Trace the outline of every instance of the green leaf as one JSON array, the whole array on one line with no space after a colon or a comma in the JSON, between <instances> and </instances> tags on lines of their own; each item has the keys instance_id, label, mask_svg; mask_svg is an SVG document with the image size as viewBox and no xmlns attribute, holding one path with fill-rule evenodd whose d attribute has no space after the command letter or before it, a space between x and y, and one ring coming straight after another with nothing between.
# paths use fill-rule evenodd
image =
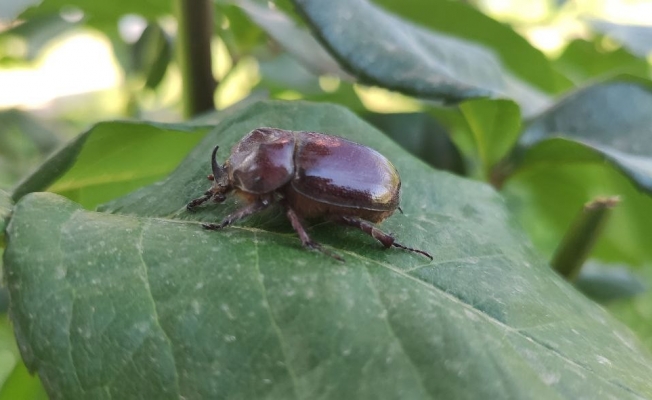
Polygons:
<instances>
[{"instance_id":1,"label":"green leaf","mask_svg":"<svg viewBox=\"0 0 652 400\"><path fill-rule=\"evenodd\" d=\"M162 80L166 72L172 56L172 45L171 40L163 29L156 23L149 23L139 38L133 46L133 72L143 77L144 82L146 87L153 89L157 87Z\"/></svg>"},{"instance_id":2,"label":"green leaf","mask_svg":"<svg viewBox=\"0 0 652 400\"><path fill-rule=\"evenodd\" d=\"M19 16L22 19L31 19L38 16L57 14L63 11L79 10L83 12L84 23L92 26L104 31L108 31L114 29L120 17L129 14L138 14L149 20L153 20L159 17L173 13L172 12L170 1L140 1L120 0L108 2L104 2L89 0L48 0L40 3L37 7L29 8Z\"/></svg>"},{"instance_id":3,"label":"green leaf","mask_svg":"<svg viewBox=\"0 0 652 400\"><path fill-rule=\"evenodd\" d=\"M391 114L369 113L363 116L368 121L391 138L408 151L435 168L446 170L462 175L465 171L464 161L461 155L449 137L445 128L435 119L426 113L395 113Z\"/></svg>"},{"instance_id":4,"label":"green leaf","mask_svg":"<svg viewBox=\"0 0 652 400\"><path fill-rule=\"evenodd\" d=\"M621 79L593 85L579 90L560 101L556 106L532 121L519 141L525 153L518 167L527 168L533 163L540 162L542 157L554 157L557 162L570 157L572 153L557 151L549 148L563 145L563 141L549 142L549 138L566 138L575 142L590 151L578 152L584 156L602 160L610 163L624 174L640 189L652 194L652 115L649 111L652 106L652 82L632 79L632 80Z\"/></svg>"},{"instance_id":5,"label":"green leaf","mask_svg":"<svg viewBox=\"0 0 652 400\"><path fill-rule=\"evenodd\" d=\"M642 294L649 290L641 278L633 273L626 267L622 265L606 265L589 260L583 267L574 284L577 288L589 297L596 301L606 304L612 303L617 300L629 299ZM628 324L631 328L636 329L636 325ZM618 312L613 315L619 316ZM652 314L649 319L652 321ZM645 340L645 337L640 337Z\"/></svg>"},{"instance_id":6,"label":"green leaf","mask_svg":"<svg viewBox=\"0 0 652 400\"><path fill-rule=\"evenodd\" d=\"M47 190L62 194L79 202L87 208L92 208L96 205L159 179L171 171L200 139L207 128L183 125L118 121L98 123L77 137L47 159L39 168L17 185L12 195L14 201L31 192Z\"/></svg>"},{"instance_id":7,"label":"green leaf","mask_svg":"<svg viewBox=\"0 0 652 400\"><path fill-rule=\"evenodd\" d=\"M361 82L394 90L418 97L449 102L457 102L470 98L491 96L515 98L524 110L524 114L529 115L545 106L548 102L547 96L508 73L502 66L498 58L484 47L460 38L433 31L414 25L363 0L334 0L327 2L315 0L294 0L297 9L304 17L318 38L349 72L353 73Z\"/></svg>"},{"instance_id":8,"label":"green leaf","mask_svg":"<svg viewBox=\"0 0 652 400\"><path fill-rule=\"evenodd\" d=\"M636 57L623 48L612 50L606 49L598 40L591 42L580 39L576 39L568 44L559 58L555 60L554 64L557 69L561 71L577 85L592 79L609 77L619 74L629 74L643 78L649 77L648 69L649 65L645 60Z\"/></svg>"},{"instance_id":9,"label":"green leaf","mask_svg":"<svg viewBox=\"0 0 652 400\"><path fill-rule=\"evenodd\" d=\"M634 25L620 24L599 20L589 20L591 27L595 30L611 37L622 43L624 47L628 48L633 54L643 58L647 57L652 51L652 28L648 25Z\"/></svg>"},{"instance_id":10,"label":"green leaf","mask_svg":"<svg viewBox=\"0 0 652 400\"><path fill-rule=\"evenodd\" d=\"M520 147L506 163L498 168L495 175L510 179L506 189L520 211L521 219L541 249L551 252L574 216L584 203L595 197L619 195L624 201L614 212L594 255L608 262L623 262L637 265L652 259L652 250L646 238L652 237L652 216L649 212L652 206L652 128L652 88L646 81L622 79L597 84L579 90L567 96L552 108L531 122L520 140Z\"/></svg>"},{"instance_id":11,"label":"green leaf","mask_svg":"<svg viewBox=\"0 0 652 400\"><path fill-rule=\"evenodd\" d=\"M482 165L484 177L489 177L491 168L511 150L519 136L521 128L521 117L518 105L508 100L477 99L464 102L459 107L470 128L478 155Z\"/></svg>"},{"instance_id":12,"label":"green leaf","mask_svg":"<svg viewBox=\"0 0 652 400\"><path fill-rule=\"evenodd\" d=\"M27 365L38 372L52 398L264 398L273 399L312 398L525 398L534 399L600 397L631 399L652 396L652 359L631 334L596 305L577 292L540 261L509 215L502 198L487 186L430 169L348 111L334 106L295 102L263 102L236 113L219 124L167 179L106 205L103 209L130 215L115 215L86 211L68 200L49 193L29 194L18 203L10 224L5 263L18 339ZM194 215L183 210L187 201L205 191L211 146L218 143L227 150L249 130L262 125L336 133L370 146L389 156L403 176L403 215L394 215L383 224L405 244L429 250L437 257L433 263L411 253L383 249L365 234L326 224L313 226L309 234L345 256L346 264L302 249L297 238L286 230L234 227L222 232L206 232L195 221L220 219L233 205L209 206Z\"/></svg>"},{"instance_id":13,"label":"green leaf","mask_svg":"<svg viewBox=\"0 0 652 400\"><path fill-rule=\"evenodd\" d=\"M552 93L556 91L553 70L548 60L541 51L532 46L528 41L513 30L510 26L494 20L468 4L462 2L443 0L432 1L428 0L375 0L374 3L378 4L386 9L420 25L439 32L481 44L494 51L500 58L505 67L522 79L534 85L545 92Z\"/></svg>"},{"instance_id":14,"label":"green leaf","mask_svg":"<svg viewBox=\"0 0 652 400\"><path fill-rule=\"evenodd\" d=\"M637 296L613 302L607 305L607 309L620 320L631 328L637 335L648 349L652 351L652 290L649 289L652 287L652 269L648 268L640 271L638 275L645 282L646 292Z\"/></svg>"},{"instance_id":15,"label":"green leaf","mask_svg":"<svg viewBox=\"0 0 652 400\"><path fill-rule=\"evenodd\" d=\"M351 79L349 75L340 68L338 64L307 31L299 27L284 13L278 9L262 6L254 1L244 0L236 0L236 4L248 15L251 20L263 29L289 53L299 60L306 68L316 75L328 74L345 79Z\"/></svg>"},{"instance_id":16,"label":"green leaf","mask_svg":"<svg viewBox=\"0 0 652 400\"><path fill-rule=\"evenodd\" d=\"M7 221L10 215L12 207L12 203L11 198L9 193L3 190L0 190L0 239L3 235L4 230Z\"/></svg>"}]
</instances>

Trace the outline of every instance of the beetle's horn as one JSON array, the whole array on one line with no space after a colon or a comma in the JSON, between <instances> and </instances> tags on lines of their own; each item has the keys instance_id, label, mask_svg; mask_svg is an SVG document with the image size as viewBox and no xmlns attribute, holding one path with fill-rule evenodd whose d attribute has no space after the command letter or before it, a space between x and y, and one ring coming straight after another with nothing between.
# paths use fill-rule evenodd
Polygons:
<instances>
[{"instance_id":1,"label":"beetle's horn","mask_svg":"<svg viewBox=\"0 0 652 400\"><path fill-rule=\"evenodd\" d=\"M221 169L218 164L216 159L216 155L219 148L219 146L215 146L215 147L212 152L211 159L211 163L214 179L217 182L221 174Z\"/></svg>"}]
</instances>

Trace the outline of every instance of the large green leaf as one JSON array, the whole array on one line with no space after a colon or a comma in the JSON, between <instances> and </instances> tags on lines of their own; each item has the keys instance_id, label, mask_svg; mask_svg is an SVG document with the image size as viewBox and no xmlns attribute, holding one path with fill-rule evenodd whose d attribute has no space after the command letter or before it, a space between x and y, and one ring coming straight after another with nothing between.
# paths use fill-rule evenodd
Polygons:
<instances>
[{"instance_id":1,"label":"large green leaf","mask_svg":"<svg viewBox=\"0 0 652 400\"><path fill-rule=\"evenodd\" d=\"M575 214L585 202L602 195L620 195L624 201L615 210L602 239L598 243L596 255L608 261L638 264L652 260L652 251L647 238L652 237L652 215L649 211L652 206L652 144L652 88L648 82L631 79L620 79L586 87L569 95L552 108L531 122L520 140L520 147L495 175L511 176L506 191L520 200L522 220L536 240L546 252L551 252Z\"/></svg>"},{"instance_id":2,"label":"large green leaf","mask_svg":"<svg viewBox=\"0 0 652 400\"><path fill-rule=\"evenodd\" d=\"M652 359L625 328L571 287L540 261L509 215L501 197L485 185L432 170L346 110L331 105L267 102L254 105L224 120L165 181L137 191L103 208L122 215L85 211L77 204L52 194L34 193L18 202L8 230L9 243L4 258L19 343L28 366L38 372L53 399L304 398L529 398L534 399L611 397L621 399L652 397ZM217 142L226 150L251 129L263 125L339 134L368 145L391 157L403 177L403 215L392 216L383 226L409 245L426 249L436 256L432 263L412 253L383 249L362 233L327 224L314 226L309 233L345 256L346 264L301 248L297 237L286 229L234 228L221 232L206 232L194 221L221 218L233 205L207 207L196 215L185 212L184 204L205 189L211 147Z\"/></svg>"},{"instance_id":3,"label":"large green leaf","mask_svg":"<svg viewBox=\"0 0 652 400\"><path fill-rule=\"evenodd\" d=\"M89 208L159 179L171 171L183 157L201 138L201 134L206 132L207 128L190 125L163 124L119 121L98 123L53 154L35 171L18 184L14 190L12 197L16 200L28 193L35 191L49 190L66 196L79 202Z\"/></svg>"},{"instance_id":4,"label":"large green leaf","mask_svg":"<svg viewBox=\"0 0 652 400\"><path fill-rule=\"evenodd\" d=\"M340 62L346 68L364 83L376 85L419 97L447 102L457 102L468 98L489 96L513 98L520 104L527 116L548 104L547 96L513 76L504 69L495 54L480 45L445 33L432 31L410 23L364 0L334 0L327 2L315 0L293 0L299 13L303 15L319 39Z\"/></svg>"},{"instance_id":5,"label":"large green leaf","mask_svg":"<svg viewBox=\"0 0 652 400\"><path fill-rule=\"evenodd\" d=\"M434 30L481 44L493 50L500 58L504 65L518 76L546 92L556 92L553 70L550 63L543 53L532 45L509 26L493 19L465 2L445 0L373 0L378 4L391 11L423 26Z\"/></svg>"}]
</instances>

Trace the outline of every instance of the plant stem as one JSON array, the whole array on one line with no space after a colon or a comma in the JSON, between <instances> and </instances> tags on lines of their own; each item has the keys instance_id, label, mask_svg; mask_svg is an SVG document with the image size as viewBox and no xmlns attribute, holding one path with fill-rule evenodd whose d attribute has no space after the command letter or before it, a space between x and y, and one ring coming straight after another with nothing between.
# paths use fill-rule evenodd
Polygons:
<instances>
[{"instance_id":1,"label":"plant stem","mask_svg":"<svg viewBox=\"0 0 652 400\"><path fill-rule=\"evenodd\" d=\"M586 203L569 228L558 246L552 259L551 264L552 268L571 282L578 276L581 269L603 229L612 208L620 202L620 198L616 196L614 197L600 197Z\"/></svg>"},{"instance_id":2,"label":"plant stem","mask_svg":"<svg viewBox=\"0 0 652 400\"><path fill-rule=\"evenodd\" d=\"M183 100L184 116L188 118L198 114L215 108L213 96L216 86L216 82L212 72L212 65L211 42L214 25L214 12L212 0L174 0L178 23L177 43L176 44L178 61L181 69L183 86Z\"/></svg>"}]
</instances>

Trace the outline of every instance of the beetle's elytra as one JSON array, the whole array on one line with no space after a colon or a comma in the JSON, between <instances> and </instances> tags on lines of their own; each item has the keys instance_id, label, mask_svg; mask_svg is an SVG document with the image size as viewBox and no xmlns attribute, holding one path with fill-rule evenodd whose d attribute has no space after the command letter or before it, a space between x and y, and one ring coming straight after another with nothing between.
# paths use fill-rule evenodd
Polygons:
<instances>
[{"instance_id":1,"label":"beetle's elytra","mask_svg":"<svg viewBox=\"0 0 652 400\"><path fill-rule=\"evenodd\" d=\"M373 223L379 223L394 213L398 207L401 182L397 170L384 156L369 147L338 137L315 132L293 131L271 128L260 128L252 131L236 144L225 164L220 167L216 160L217 146L212 150L211 161L213 174L208 176L213 182L210 189L202 196L188 203L187 209L191 211L201 204L209 200L220 203L225 200L227 194L233 191L247 201L247 205L224 218L219 224L203 224L204 228L214 230L225 228L236 221L258 212L277 202L282 205L293 227L298 234L304 247L321 251L341 261L338 255L327 250L310 238L303 226L303 218L324 218L338 223L355 227L370 235L381 243L385 248L396 247L421 254L432 259L429 253L397 243L393 237L377 228Z\"/></svg>"}]
</instances>

